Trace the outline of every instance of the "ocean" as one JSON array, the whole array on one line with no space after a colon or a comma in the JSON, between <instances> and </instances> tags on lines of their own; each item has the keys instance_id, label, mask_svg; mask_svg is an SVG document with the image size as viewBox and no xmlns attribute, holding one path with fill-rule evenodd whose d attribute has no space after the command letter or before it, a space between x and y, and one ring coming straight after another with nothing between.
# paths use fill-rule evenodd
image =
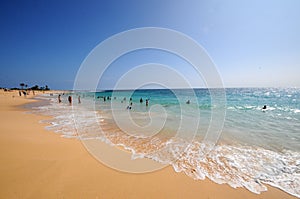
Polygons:
<instances>
[{"instance_id":1,"label":"ocean","mask_svg":"<svg viewBox=\"0 0 300 199\"><path fill-rule=\"evenodd\" d=\"M87 139L97 139L114 146L121 147L132 154L132 159L146 158L154 160L163 164L172 165L176 172L183 172L190 177L197 180L208 178L217 183L226 183L233 187L243 187L254 193L259 193L267 190L266 184L276 187L292 195L300 197L300 89L294 88L225 88L226 98L220 105L212 99L212 93L219 93L218 89L155 89L90 92L74 92L61 95L62 102L58 104L58 94L51 96L45 95L41 97L49 101L34 108L33 112L54 116L50 121L43 121L49 123L48 129L68 138ZM68 96L72 96L72 106L68 101ZM81 103L77 102L79 95Z\"/></svg>"}]
</instances>

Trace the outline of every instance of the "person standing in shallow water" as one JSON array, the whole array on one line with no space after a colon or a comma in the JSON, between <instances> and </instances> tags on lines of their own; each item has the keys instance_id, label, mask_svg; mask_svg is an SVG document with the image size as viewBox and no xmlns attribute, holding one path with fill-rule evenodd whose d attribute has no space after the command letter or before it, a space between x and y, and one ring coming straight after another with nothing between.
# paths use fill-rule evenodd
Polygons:
<instances>
[{"instance_id":1,"label":"person standing in shallow water","mask_svg":"<svg viewBox=\"0 0 300 199\"><path fill-rule=\"evenodd\" d=\"M149 101L150 100L146 99L146 106L148 106Z\"/></svg>"},{"instance_id":2,"label":"person standing in shallow water","mask_svg":"<svg viewBox=\"0 0 300 199\"><path fill-rule=\"evenodd\" d=\"M68 99L70 106L72 103L72 97L70 96L69 95Z\"/></svg>"},{"instance_id":3,"label":"person standing in shallow water","mask_svg":"<svg viewBox=\"0 0 300 199\"><path fill-rule=\"evenodd\" d=\"M61 103L61 95L59 93L58 98L58 102Z\"/></svg>"}]
</instances>

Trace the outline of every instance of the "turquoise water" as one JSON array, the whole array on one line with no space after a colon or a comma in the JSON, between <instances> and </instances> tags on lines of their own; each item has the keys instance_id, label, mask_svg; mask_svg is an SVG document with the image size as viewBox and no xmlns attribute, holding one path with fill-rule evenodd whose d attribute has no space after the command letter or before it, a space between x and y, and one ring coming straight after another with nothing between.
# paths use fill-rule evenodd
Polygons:
<instances>
[{"instance_id":1,"label":"turquoise water","mask_svg":"<svg viewBox=\"0 0 300 199\"><path fill-rule=\"evenodd\" d=\"M276 151L289 150L300 151L300 89L278 89L272 88L270 89L227 89L227 112L224 130L226 135L227 134L231 136L231 138L236 139L240 142L259 146ZM263 105L267 105L267 109L263 112L261 109Z\"/></svg>"},{"instance_id":2,"label":"turquoise water","mask_svg":"<svg viewBox=\"0 0 300 199\"><path fill-rule=\"evenodd\" d=\"M252 88L246 89L242 89L226 89L226 96L227 100L226 115L221 140L234 141L246 144L261 146L275 151L290 150L300 151L300 89L286 89L266 88L262 89ZM210 94L208 89L195 89L196 101L191 101L190 105L185 105L185 102L193 97L193 90L175 90L175 94L170 90L162 89L160 90L137 90L131 95L132 91L121 91L114 93L118 101L126 97L127 101L123 102L125 108L129 103L130 97L132 97L133 107L133 112L140 112L147 111L145 101L141 107L139 101L141 97L144 100L149 99L150 106L157 105L161 105L169 112L171 116L179 115L183 112L189 116L193 117L198 114L195 111L200 110L200 123L199 128L203 130L198 132L198 134L204 134L208 127L210 121L212 105L211 104ZM113 91L97 92L95 97L112 96ZM181 110L180 103L186 109L183 111ZM267 104L267 108L265 111L261 108ZM99 105L104 98L99 98Z\"/></svg>"},{"instance_id":3,"label":"turquoise water","mask_svg":"<svg viewBox=\"0 0 300 199\"><path fill-rule=\"evenodd\" d=\"M164 89L125 91L81 92L69 94L73 96L73 106L68 105L67 98L68 94L62 96L63 103L57 103L57 96L50 97L52 104L39 107L36 111L54 116L49 129L61 134L66 137L78 137L82 139L99 139L130 150L133 158L149 158L162 163L172 165L176 172L182 172L195 179L203 179L207 177L217 183L226 183L233 187L244 187L257 194L267 189L264 184L272 185L298 197L300 197L300 89L291 88L287 89L275 88L226 88L226 100L219 104L213 101L211 92L222 92L218 90L199 89L189 90L185 89L171 90ZM205 142L206 135L216 133L214 142ZM81 104L77 102L77 96L81 96ZM221 135L217 133L214 129L221 129ZM220 122L212 123L213 117ZM144 103L148 99L148 106ZM74 114L68 114L72 110ZM143 102L139 103L142 97ZM266 109L261 108L266 105Z\"/></svg>"}]
</instances>

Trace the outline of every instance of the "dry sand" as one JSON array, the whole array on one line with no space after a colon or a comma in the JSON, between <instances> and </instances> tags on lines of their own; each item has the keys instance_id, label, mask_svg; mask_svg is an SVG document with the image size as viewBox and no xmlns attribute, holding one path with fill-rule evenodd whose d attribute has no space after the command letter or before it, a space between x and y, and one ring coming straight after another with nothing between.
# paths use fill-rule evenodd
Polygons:
<instances>
[{"instance_id":1,"label":"dry sand","mask_svg":"<svg viewBox=\"0 0 300 199\"><path fill-rule=\"evenodd\" d=\"M0 163L0 198L10 199L11 198L130 198L233 198L241 198L245 199L256 198L267 198L271 199L296 198L278 189L272 187L268 187L268 191L258 195L250 192L242 188L234 189L226 185L219 185L214 183L209 180L200 181L196 181L186 176L182 173L176 173L170 166L155 172L144 174L131 174L119 172L107 167L100 163L89 154L79 140L63 138L54 133L44 129L44 125L38 122L48 117L29 114L25 114L23 109L16 106L33 101L27 98L19 97L17 92L4 92L0 90Z\"/></svg>"}]
</instances>

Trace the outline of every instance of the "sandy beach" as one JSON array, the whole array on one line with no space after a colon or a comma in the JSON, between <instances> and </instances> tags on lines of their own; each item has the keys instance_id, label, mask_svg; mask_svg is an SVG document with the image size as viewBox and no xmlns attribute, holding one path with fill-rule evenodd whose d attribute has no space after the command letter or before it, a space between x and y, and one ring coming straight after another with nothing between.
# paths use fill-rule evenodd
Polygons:
<instances>
[{"instance_id":1,"label":"sandy beach","mask_svg":"<svg viewBox=\"0 0 300 199\"><path fill-rule=\"evenodd\" d=\"M0 187L0 198L12 199L13 198L211 198L240 198L249 199L254 198L269 199L296 198L278 189L268 186L268 191L258 195L250 192L243 188L234 189L227 185L219 185L208 180L200 181L196 181L188 177L182 173L176 173L172 167L167 167L161 170L155 172L144 174L132 174L119 172L107 167L99 162L90 155L79 140L63 138L53 132L45 130L45 125L38 122L47 119L47 117L38 115L29 114L19 105L34 102L31 95L26 98L18 96L17 91L7 92L0 90L0 118L1 122L0 129Z\"/></svg>"}]
</instances>

